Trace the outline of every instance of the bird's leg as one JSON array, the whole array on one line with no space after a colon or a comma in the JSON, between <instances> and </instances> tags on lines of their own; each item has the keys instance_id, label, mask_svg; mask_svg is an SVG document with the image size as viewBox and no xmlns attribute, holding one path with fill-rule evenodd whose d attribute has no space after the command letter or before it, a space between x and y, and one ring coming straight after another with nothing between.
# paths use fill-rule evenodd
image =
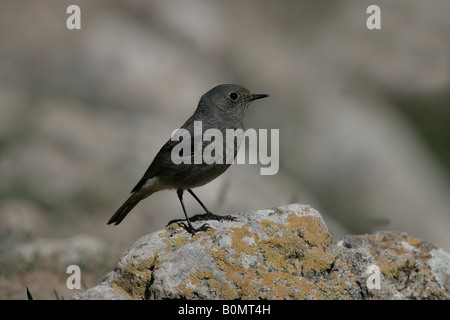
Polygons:
<instances>
[{"instance_id":1,"label":"bird's leg","mask_svg":"<svg viewBox=\"0 0 450 320\"><path fill-rule=\"evenodd\" d=\"M229 215L225 216L216 215L209 211L206 207L190 188L186 190L193 196L206 212L205 214L197 215L191 217L191 221L195 221L214 220L220 221L225 220L232 221L236 220L236 218Z\"/></svg>"},{"instance_id":2,"label":"bird's leg","mask_svg":"<svg viewBox=\"0 0 450 320\"><path fill-rule=\"evenodd\" d=\"M191 223L187 215L183 199L183 189L177 189L177 194L179 199L182 206L183 211L187 221L188 225L182 222L178 222L178 225L182 226L184 229L193 235L197 232L202 231L206 231L211 228L206 224L204 224L198 228L194 228Z\"/></svg>"}]
</instances>

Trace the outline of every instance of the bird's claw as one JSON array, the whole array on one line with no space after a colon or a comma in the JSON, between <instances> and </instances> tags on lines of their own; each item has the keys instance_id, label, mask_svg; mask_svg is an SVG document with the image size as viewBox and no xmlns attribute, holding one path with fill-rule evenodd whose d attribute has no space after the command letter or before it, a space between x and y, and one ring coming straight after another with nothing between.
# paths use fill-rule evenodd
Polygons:
<instances>
[{"instance_id":1,"label":"bird's claw","mask_svg":"<svg viewBox=\"0 0 450 320\"><path fill-rule=\"evenodd\" d=\"M208 224L204 224L198 228L195 228L191 225L190 224L186 225L186 224L182 222L178 222L177 224L182 227L188 232L192 235L195 235L195 233L200 232L205 232L209 229L211 229Z\"/></svg>"}]
</instances>

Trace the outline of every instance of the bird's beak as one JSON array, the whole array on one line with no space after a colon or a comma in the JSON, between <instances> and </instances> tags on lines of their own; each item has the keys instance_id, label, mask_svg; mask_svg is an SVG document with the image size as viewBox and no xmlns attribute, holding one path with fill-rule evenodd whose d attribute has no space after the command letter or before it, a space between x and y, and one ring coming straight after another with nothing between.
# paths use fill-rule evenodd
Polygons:
<instances>
[{"instance_id":1,"label":"bird's beak","mask_svg":"<svg viewBox=\"0 0 450 320\"><path fill-rule=\"evenodd\" d=\"M245 99L250 102L255 100L260 99L267 97L269 97L269 95L267 94L251 94L250 96Z\"/></svg>"}]
</instances>

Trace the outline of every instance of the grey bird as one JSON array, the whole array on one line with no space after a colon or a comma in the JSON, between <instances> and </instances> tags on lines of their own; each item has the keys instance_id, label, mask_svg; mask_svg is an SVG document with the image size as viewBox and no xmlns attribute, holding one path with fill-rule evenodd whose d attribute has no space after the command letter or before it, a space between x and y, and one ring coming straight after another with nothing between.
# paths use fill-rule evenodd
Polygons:
<instances>
[{"instance_id":1,"label":"grey bird","mask_svg":"<svg viewBox=\"0 0 450 320\"><path fill-rule=\"evenodd\" d=\"M183 199L183 193L186 189L196 200L206 212L204 215L198 215L195 220L191 217L191 221L203 220L234 220L229 216L219 216L211 213L194 193L192 189L206 184L221 175L231 164L227 162L207 164L203 162L195 165L193 150L191 154L192 161L188 164L184 163L175 164L172 158L172 149L180 142L170 139L163 146L157 154L142 178L132 190L130 196L111 218L108 223L118 225L135 206L142 200L156 192L167 189L176 189L187 223L179 223L185 230L192 234L209 229L209 225L205 224L198 228L193 227L187 214ZM203 132L208 129L219 129L225 137L226 129L240 129L244 130L243 119L248 106L252 101L267 97L267 94L253 94L247 89L239 85L229 84L224 84L215 87L202 96L194 113L180 128L190 131L192 142L194 138L194 122L201 121ZM203 141L202 147L203 149L211 142ZM234 158L238 150L237 146L234 150Z\"/></svg>"}]
</instances>

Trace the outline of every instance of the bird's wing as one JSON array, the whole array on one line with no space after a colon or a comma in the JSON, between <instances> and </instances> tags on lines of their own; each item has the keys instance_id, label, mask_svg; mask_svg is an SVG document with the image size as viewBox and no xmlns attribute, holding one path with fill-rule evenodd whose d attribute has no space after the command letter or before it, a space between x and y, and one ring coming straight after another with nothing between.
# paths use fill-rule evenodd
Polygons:
<instances>
[{"instance_id":1,"label":"bird's wing","mask_svg":"<svg viewBox=\"0 0 450 320\"><path fill-rule=\"evenodd\" d=\"M171 159L171 153L172 149L175 145L179 143L179 141L175 141L169 140L164 145L157 154L148 168L141 179L133 189L132 192L139 191L144 184L145 184L147 180L152 178L156 176L170 167L173 163Z\"/></svg>"}]
</instances>

